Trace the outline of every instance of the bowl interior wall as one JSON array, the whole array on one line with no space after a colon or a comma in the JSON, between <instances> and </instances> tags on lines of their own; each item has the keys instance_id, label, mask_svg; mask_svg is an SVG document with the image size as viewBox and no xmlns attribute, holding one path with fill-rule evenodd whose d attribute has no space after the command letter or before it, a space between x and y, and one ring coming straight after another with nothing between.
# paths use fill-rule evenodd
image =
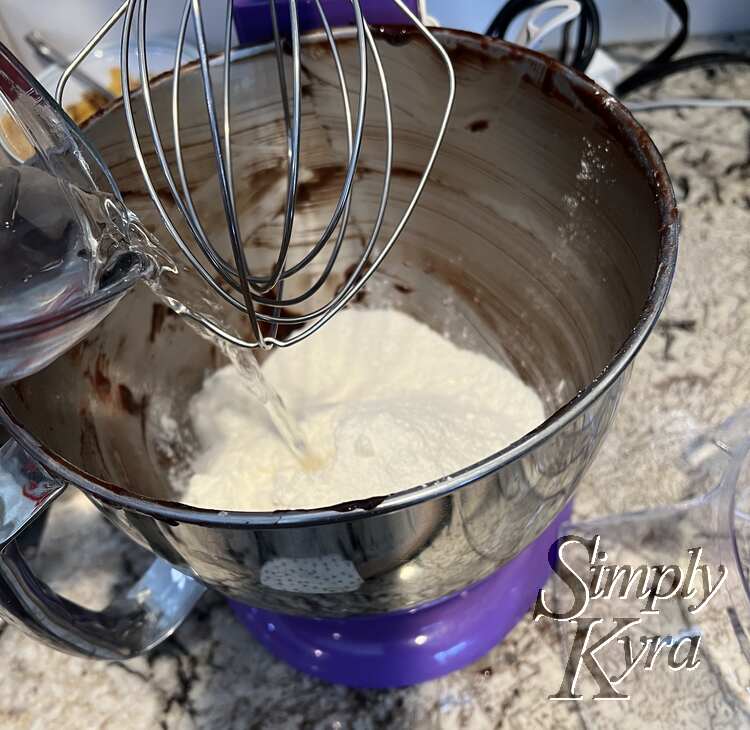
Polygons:
<instances>
[{"instance_id":1,"label":"bowl interior wall","mask_svg":"<svg viewBox=\"0 0 750 730\"><path fill-rule=\"evenodd\" d=\"M542 394L550 415L591 383L607 365L638 323L656 273L660 230L655 196L633 141L608 118L606 103L541 59L522 59L506 48L469 40L447 40L457 75L456 105L436 168L405 231L359 304L398 306L464 344L502 359ZM41 373L4 390L2 396L20 422L52 450L90 474L140 495L176 500L168 473L191 449L190 440L165 438L165 419L184 423L187 403L208 372L224 362L215 347L200 338L141 286L85 341ZM283 222L285 131L272 54L236 60L233 65L234 160L238 205L250 259L262 271L280 237ZM413 41L397 46L380 41L394 112L395 140L392 188L383 232L392 231L413 192L430 151L445 99L445 72L425 44ZM308 246L329 218L340 191L346 136L332 63L319 46L311 46L304 55L302 183L295 226L295 246ZM197 72L192 68L182 79L183 141L196 204L209 236L226 248L225 226ZM381 92L374 81L369 85L367 142L363 147L345 253L324 292L330 296L366 243L381 189L385 139ZM132 154L121 109L116 107L90 124L86 131L113 171L128 204L164 243L169 239L152 206ZM354 109L358 103L354 43L343 40L339 46L349 73ZM164 130L168 130L169 82L154 84L154 101ZM173 213L165 183L144 135L143 144L160 195ZM169 158L175 157L165 133Z\"/></svg>"}]
</instances>

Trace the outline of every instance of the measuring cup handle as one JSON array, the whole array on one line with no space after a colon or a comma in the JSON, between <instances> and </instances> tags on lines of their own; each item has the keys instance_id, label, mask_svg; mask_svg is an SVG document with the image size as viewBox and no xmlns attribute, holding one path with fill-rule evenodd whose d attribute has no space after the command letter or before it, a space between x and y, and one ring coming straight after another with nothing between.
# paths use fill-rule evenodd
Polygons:
<instances>
[{"instance_id":1,"label":"measuring cup handle","mask_svg":"<svg viewBox=\"0 0 750 730\"><path fill-rule=\"evenodd\" d=\"M22 555L16 541L21 532L32 522L64 491L66 484L57 480L38 464L13 440L0 447L0 616L26 633L55 648L69 653L111 660L127 659L151 649L170 635L183 621L205 589L200 583L178 571L158 557L139 581L102 611L92 611L58 595L36 577Z\"/></svg>"}]
</instances>

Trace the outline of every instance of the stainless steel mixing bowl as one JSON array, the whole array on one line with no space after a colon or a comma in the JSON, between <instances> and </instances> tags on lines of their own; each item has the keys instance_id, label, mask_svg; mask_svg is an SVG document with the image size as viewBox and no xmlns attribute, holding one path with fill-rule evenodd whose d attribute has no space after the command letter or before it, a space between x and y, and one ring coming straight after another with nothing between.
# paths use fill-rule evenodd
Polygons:
<instances>
[{"instance_id":1,"label":"stainless steel mixing bowl","mask_svg":"<svg viewBox=\"0 0 750 730\"><path fill-rule=\"evenodd\" d=\"M184 456L185 443L166 444L159 425L165 414L184 424L187 400L222 361L216 350L154 300L144 286L134 291L90 337L47 369L2 391L0 416L13 437L49 474L25 465L18 445L5 454L6 514L0 576L2 615L60 648L101 656L127 656L150 647L175 627L205 585L251 605L282 612L314 616L351 616L404 609L456 592L492 573L526 547L567 503L601 443L622 394L632 360L650 332L667 296L677 256L677 215L671 184L656 148L627 110L586 78L541 55L473 35L441 30L437 35L450 51L458 78L457 103L445 144L421 203L362 306L388 302L449 333L458 341L494 352L542 394L550 416L538 429L486 459L435 483L323 509L259 514L203 510L181 505L168 473ZM108 519L160 558L139 586L103 613L87 612L52 595L26 567L11 538L60 490L44 478L60 480L83 490ZM286 173L279 161L286 144L272 52L261 48L234 56L233 83L247 91L233 112L242 131L234 152L242 214L256 246L278 239L281 220L272 204ZM443 71L424 43L407 32L383 31L380 36L401 142L395 152L394 200L407 201L427 153L442 95L433 93ZM337 199L344 140L343 120L329 113L334 69L314 41L306 47L304 85L308 147L296 236L311 236ZM159 227L132 156L121 111L117 105L92 122L86 131L112 170L129 205L159 234ZM206 184L195 200L207 216L220 216L197 69L184 75L182 97L195 123L184 134L194 170L204 164ZM376 138L363 149L364 172L354 204L352 236L372 212L383 157ZM294 572L317 557L359 580L338 593L327 584L300 590ZM20 491L32 479L37 499L22 508L7 476L13 472ZM157 107L168 114L171 87L166 80L153 89ZM353 62L354 44L342 38L344 61ZM377 124L377 89L368 112ZM388 219L398 220L396 203Z\"/></svg>"}]
</instances>

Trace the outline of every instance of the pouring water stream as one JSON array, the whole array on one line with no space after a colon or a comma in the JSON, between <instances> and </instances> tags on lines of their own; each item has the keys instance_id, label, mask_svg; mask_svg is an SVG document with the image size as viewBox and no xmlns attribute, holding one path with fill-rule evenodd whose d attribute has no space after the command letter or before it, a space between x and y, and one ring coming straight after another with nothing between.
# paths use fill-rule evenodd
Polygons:
<instances>
[{"instance_id":1,"label":"pouring water stream","mask_svg":"<svg viewBox=\"0 0 750 730\"><path fill-rule=\"evenodd\" d=\"M186 316L188 322L196 333L218 347L234 366L243 383L257 402L263 406L279 436L305 469L313 469L317 462L296 419L287 407L280 395L264 376L256 358L251 350L234 344L199 323L191 308L183 299L175 300L174 296L166 293L163 284L164 267L157 264L157 260L164 258L166 254L152 237L145 233L139 223L131 218L129 228L136 234L128 237L129 245L134 251L151 259L156 264L153 268L154 274L144 282L160 300L181 316ZM132 243L133 240L148 242L147 246Z\"/></svg>"}]
</instances>

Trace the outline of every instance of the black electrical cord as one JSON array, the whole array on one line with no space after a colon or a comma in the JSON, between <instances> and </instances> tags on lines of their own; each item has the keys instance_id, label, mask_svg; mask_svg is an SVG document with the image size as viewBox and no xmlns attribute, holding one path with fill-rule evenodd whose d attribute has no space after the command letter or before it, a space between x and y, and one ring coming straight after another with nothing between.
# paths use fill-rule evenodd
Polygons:
<instances>
[{"instance_id":1,"label":"black electrical cord","mask_svg":"<svg viewBox=\"0 0 750 730\"><path fill-rule=\"evenodd\" d=\"M669 64L674 56L682 47L687 39L689 32L689 10L686 0L665 0L680 22L680 28L677 33L667 45L653 58L619 83L614 91L621 96L627 94L657 79L656 75Z\"/></svg>"},{"instance_id":2,"label":"black electrical cord","mask_svg":"<svg viewBox=\"0 0 750 730\"><path fill-rule=\"evenodd\" d=\"M570 66L585 72L599 44L600 30L600 17L594 0L580 0L582 7L581 14L578 20L578 31L575 50ZM512 22L521 14L541 4L545 0L508 0L495 17L487 29L486 34L496 38L504 38ZM564 63L568 48L564 48L560 58ZM564 46L567 46L566 37L564 32Z\"/></svg>"},{"instance_id":3,"label":"black electrical cord","mask_svg":"<svg viewBox=\"0 0 750 730\"><path fill-rule=\"evenodd\" d=\"M623 91L618 84L617 95L623 95L650 83L656 82L673 75L697 68L705 68L718 65L733 64L750 65L750 55L741 53L721 52L708 52L684 57L674 60L662 65L649 69L636 86L632 86Z\"/></svg>"},{"instance_id":4,"label":"black electrical cord","mask_svg":"<svg viewBox=\"0 0 750 730\"><path fill-rule=\"evenodd\" d=\"M742 53L720 52L701 53L674 59L675 54L681 49L689 35L689 11L686 0L665 0L680 21L681 27L677 34L660 53L618 84L614 92L619 96L624 96L644 86L682 72L697 68L703 68L725 64L741 64L750 65L750 55Z\"/></svg>"},{"instance_id":5,"label":"black electrical cord","mask_svg":"<svg viewBox=\"0 0 750 730\"><path fill-rule=\"evenodd\" d=\"M624 96L646 85L694 68L702 68L725 64L737 64L750 65L750 53L713 52L697 54L674 59L675 55L682 49L689 35L690 15L687 0L664 0L680 21L680 27L676 34L657 55L619 83L614 90L618 96ZM587 69L599 44L601 20L595 0L580 0L582 8L578 20L567 24L564 29L559 58L565 63L570 52L572 26L577 23L577 33L574 52L569 63L572 67L582 71ZM540 5L545 0L508 0L489 25L486 34L496 38L504 38L511 24L519 15Z\"/></svg>"},{"instance_id":6,"label":"black electrical cord","mask_svg":"<svg viewBox=\"0 0 750 730\"><path fill-rule=\"evenodd\" d=\"M600 43L600 16L594 0L580 0L582 8L579 25L578 45L571 65L578 70L585 71L588 67Z\"/></svg>"}]
</instances>

